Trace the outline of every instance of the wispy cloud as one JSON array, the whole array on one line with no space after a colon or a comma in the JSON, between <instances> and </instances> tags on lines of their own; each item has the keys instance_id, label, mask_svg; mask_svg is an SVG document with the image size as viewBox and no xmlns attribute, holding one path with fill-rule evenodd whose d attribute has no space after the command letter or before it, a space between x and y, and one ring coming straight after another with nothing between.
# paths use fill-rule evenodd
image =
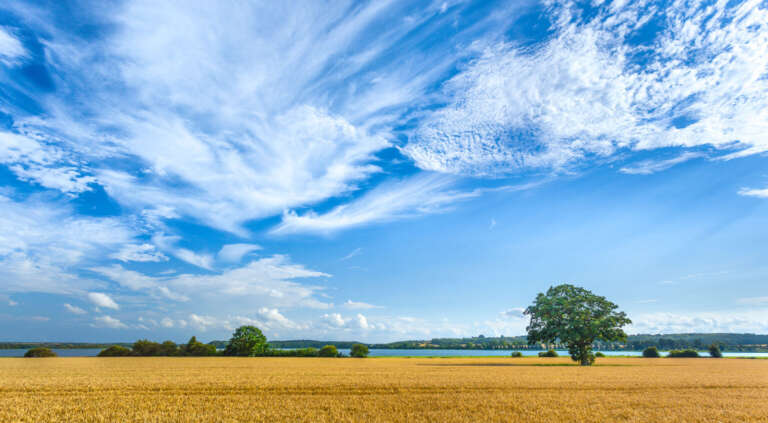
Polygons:
<instances>
[{"instance_id":1,"label":"wispy cloud","mask_svg":"<svg viewBox=\"0 0 768 423\"><path fill-rule=\"evenodd\" d=\"M635 174L646 175L651 174L665 170L677 165L693 159L703 157L704 153L690 152L685 152L673 158L664 160L646 160L627 166L621 168L620 172L627 174Z\"/></svg>"},{"instance_id":2,"label":"wispy cloud","mask_svg":"<svg viewBox=\"0 0 768 423\"><path fill-rule=\"evenodd\" d=\"M492 45L445 85L445 95L452 101L422 121L403 150L423 169L459 174L492 176L531 169L549 169L557 171L601 157L608 157L620 149L645 150L667 147L689 147L709 145L724 149L738 147L741 151L723 157L732 158L768 150L768 79L764 77L768 61L768 11L757 2L701 4L696 2L657 8L641 1L599 8L596 14L586 20L580 18L577 3L554 3L548 11L554 19L554 36L541 45L521 47L509 41ZM654 49L632 40L650 18L666 23L653 43ZM675 160L638 167L636 171L656 171L675 164Z\"/></svg>"},{"instance_id":3,"label":"wispy cloud","mask_svg":"<svg viewBox=\"0 0 768 423\"><path fill-rule=\"evenodd\" d=\"M19 63L27 54L23 45L10 29L5 27L0 27L0 64L4 64L7 66L12 66Z\"/></svg>"},{"instance_id":4,"label":"wispy cloud","mask_svg":"<svg viewBox=\"0 0 768 423\"><path fill-rule=\"evenodd\" d=\"M155 246L150 244L127 244L119 251L111 255L109 257L125 262L158 262L167 261L168 257L157 251Z\"/></svg>"},{"instance_id":5,"label":"wispy cloud","mask_svg":"<svg viewBox=\"0 0 768 423\"><path fill-rule=\"evenodd\" d=\"M236 244L229 244L222 246L217 255L218 260L228 263L237 263L241 261L243 257L251 253L262 249L259 245L253 244L245 244L240 243Z\"/></svg>"},{"instance_id":6,"label":"wispy cloud","mask_svg":"<svg viewBox=\"0 0 768 423\"><path fill-rule=\"evenodd\" d=\"M338 206L323 214L308 212L302 215L292 212L285 213L281 223L271 231L275 234L308 233L328 233L376 222L381 222L446 211L457 201L478 196L478 192L464 192L451 190L454 179L438 175L422 175L396 182L388 182L374 189L350 203Z\"/></svg>"},{"instance_id":7,"label":"wispy cloud","mask_svg":"<svg viewBox=\"0 0 768 423\"><path fill-rule=\"evenodd\" d=\"M358 247L345 256L340 259L340 261L345 261L350 259L361 254L362 252L362 248Z\"/></svg>"},{"instance_id":8,"label":"wispy cloud","mask_svg":"<svg viewBox=\"0 0 768 423\"><path fill-rule=\"evenodd\" d=\"M381 306L375 305L363 302L358 302L350 300L347 300L343 305L343 307L350 309L358 309L362 310L367 309L371 309L384 308Z\"/></svg>"}]
</instances>

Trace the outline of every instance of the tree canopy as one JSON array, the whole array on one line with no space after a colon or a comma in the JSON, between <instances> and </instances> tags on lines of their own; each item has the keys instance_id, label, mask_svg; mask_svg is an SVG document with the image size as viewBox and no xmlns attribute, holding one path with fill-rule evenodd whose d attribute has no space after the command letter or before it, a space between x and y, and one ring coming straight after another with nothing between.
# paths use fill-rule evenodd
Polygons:
<instances>
[{"instance_id":1,"label":"tree canopy","mask_svg":"<svg viewBox=\"0 0 768 423\"><path fill-rule=\"evenodd\" d=\"M530 322L527 328L528 342L532 344L540 342L551 343L558 341L567 345L572 359L584 365L591 365L595 358L592 352L592 345L595 340L612 341L624 340L627 336L622 327L632 322L624 312L617 311L618 306L605 298L594 294L589 290L569 284L562 284L548 288L548 292L538 294L533 304L523 313L530 316Z\"/></svg>"},{"instance_id":2,"label":"tree canopy","mask_svg":"<svg viewBox=\"0 0 768 423\"><path fill-rule=\"evenodd\" d=\"M369 353L369 349L366 345L360 344L359 343L353 345L350 352L350 356L354 357L363 358L367 357Z\"/></svg>"},{"instance_id":3,"label":"tree canopy","mask_svg":"<svg viewBox=\"0 0 768 423\"><path fill-rule=\"evenodd\" d=\"M265 335L256 326L241 326L235 330L224 352L224 355L239 356L256 356L265 355L269 348Z\"/></svg>"}]
</instances>

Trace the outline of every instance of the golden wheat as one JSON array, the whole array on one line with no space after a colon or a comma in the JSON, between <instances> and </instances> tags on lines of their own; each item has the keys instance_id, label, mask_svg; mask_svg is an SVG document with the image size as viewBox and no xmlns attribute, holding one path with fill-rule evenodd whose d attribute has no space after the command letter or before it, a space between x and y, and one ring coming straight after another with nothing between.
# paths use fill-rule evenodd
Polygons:
<instances>
[{"instance_id":1,"label":"golden wheat","mask_svg":"<svg viewBox=\"0 0 768 423\"><path fill-rule=\"evenodd\" d=\"M768 360L606 358L593 367L571 366L569 359L511 358L381 358L353 359L285 358L57 358L49 359L0 359L0 422L249 422L253 421L286 422L517 422L604 422L625 421L648 422L675 421L683 422L768 421Z\"/></svg>"}]
</instances>

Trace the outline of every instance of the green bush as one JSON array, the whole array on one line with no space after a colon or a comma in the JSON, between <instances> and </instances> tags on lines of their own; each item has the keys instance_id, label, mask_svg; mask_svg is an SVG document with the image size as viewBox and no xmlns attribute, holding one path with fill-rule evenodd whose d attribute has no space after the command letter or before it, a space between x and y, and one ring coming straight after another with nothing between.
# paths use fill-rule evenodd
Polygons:
<instances>
[{"instance_id":1,"label":"green bush","mask_svg":"<svg viewBox=\"0 0 768 423\"><path fill-rule=\"evenodd\" d=\"M698 351L690 349L685 349L687 350L673 350L669 352L668 357L673 358L692 358L699 357Z\"/></svg>"},{"instance_id":2,"label":"green bush","mask_svg":"<svg viewBox=\"0 0 768 423\"><path fill-rule=\"evenodd\" d=\"M547 351L542 351L538 353L538 356L541 357L557 357L559 356L557 352L555 350L551 349Z\"/></svg>"},{"instance_id":3,"label":"green bush","mask_svg":"<svg viewBox=\"0 0 768 423\"><path fill-rule=\"evenodd\" d=\"M339 354L337 348L333 345L326 345L320 349L318 355L321 357L335 357L339 356Z\"/></svg>"},{"instance_id":4,"label":"green bush","mask_svg":"<svg viewBox=\"0 0 768 423\"><path fill-rule=\"evenodd\" d=\"M597 358L602 358L606 357L604 353L598 351L593 355Z\"/></svg>"},{"instance_id":5,"label":"green bush","mask_svg":"<svg viewBox=\"0 0 768 423\"><path fill-rule=\"evenodd\" d=\"M39 358L56 357L58 356L55 352L48 348L42 347L36 347L38 348L33 348L27 351L24 355L24 357L29 358Z\"/></svg>"},{"instance_id":6,"label":"green bush","mask_svg":"<svg viewBox=\"0 0 768 423\"><path fill-rule=\"evenodd\" d=\"M661 357L661 356L658 350L655 346L649 346L642 353L643 357L650 358L657 358Z\"/></svg>"},{"instance_id":7,"label":"green bush","mask_svg":"<svg viewBox=\"0 0 768 423\"><path fill-rule=\"evenodd\" d=\"M350 354L350 356L359 358L363 358L367 357L369 353L369 349L366 345L360 344L354 344L351 349Z\"/></svg>"},{"instance_id":8,"label":"green bush","mask_svg":"<svg viewBox=\"0 0 768 423\"><path fill-rule=\"evenodd\" d=\"M182 345L178 353L182 355L189 356L212 356L217 354L216 346L209 344L204 344L198 341L195 336L192 336L187 344Z\"/></svg>"},{"instance_id":9,"label":"green bush","mask_svg":"<svg viewBox=\"0 0 768 423\"><path fill-rule=\"evenodd\" d=\"M130 349L118 345L114 345L102 350L97 356L100 357L121 357L134 355Z\"/></svg>"},{"instance_id":10,"label":"green bush","mask_svg":"<svg viewBox=\"0 0 768 423\"><path fill-rule=\"evenodd\" d=\"M710 356L714 358L720 358L722 357L722 353L718 345L714 343L713 342L708 348Z\"/></svg>"},{"instance_id":11,"label":"green bush","mask_svg":"<svg viewBox=\"0 0 768 423\"><path fill-rule=\"evenodd\" d=\"M516 358L518 358L523 357L523 356L522 352L518 351L515 351L511 353L511 357Z\"/></svg>"}]
</instances>

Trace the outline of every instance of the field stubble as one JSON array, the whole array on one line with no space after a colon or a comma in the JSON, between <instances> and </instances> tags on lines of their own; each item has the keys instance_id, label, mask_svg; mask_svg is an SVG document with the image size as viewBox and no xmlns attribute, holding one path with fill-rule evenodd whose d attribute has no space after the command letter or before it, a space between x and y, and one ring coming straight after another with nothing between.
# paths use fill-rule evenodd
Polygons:
<instances>
[{"instance_id":1,"label":"field stubble","mask_svg":"<svg viewBox=\"0 0 768 423\"><path fill-rule=\"evenodd\" d=\"M431 421L447 422L662 421L696 422L747 421L768 421L768 360L607 358L598 360L598 365L591 367L570 366L570 359L514 358L380 358L354 359L282 358L58 358L50 359L0 359L0 422L196 422L205 421L228 422L260 421L313 422L365 421L408 422Z\"/></svg>"}]
</instances>

